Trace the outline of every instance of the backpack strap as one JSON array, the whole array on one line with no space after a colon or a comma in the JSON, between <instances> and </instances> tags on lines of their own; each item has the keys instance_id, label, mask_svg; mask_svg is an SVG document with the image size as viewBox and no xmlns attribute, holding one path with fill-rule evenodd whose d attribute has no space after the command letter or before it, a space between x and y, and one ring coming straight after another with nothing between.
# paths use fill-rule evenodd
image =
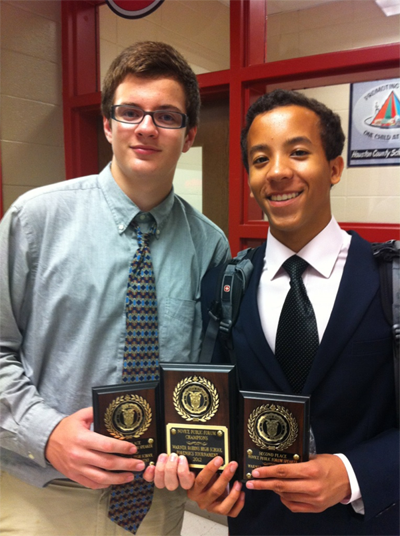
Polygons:
<instances>
[{"instance_id":1,"label":"backpack strap","mask_svg":"<svg viewBox=\"0 0 400 536\"><path fill-rule=\"evenodd\" d=\"M199 360L200 363L210 363L212 358L216 340L219 334L230 352L232 362L236 361L232 352L233 348L231 336L231 332L239 313L241 302L253 269L252 259L256 251L256 248L249 248L239 253L236 258L232 258L221 266L217 282L215 298L211 305L209 312L209 321L206 332L203 339L202 348Z\"/></svg>"},{"instance_id":2,"label":"backpack strap","mask_svg":"<svg viewBox=\"0 0 400 536\"><path fill-rule=\"evenodd\" d=\"M400 396L399 392L400 376L400 369L399 365L400 357L400 241L393 240L383 243L371 243L373 255L379 262L379 266L381 289L381 297L383 309L388 322L392 326L394 371L396 395L396 409L399 425L400 423Z\"/></svg>"}]
</instances>

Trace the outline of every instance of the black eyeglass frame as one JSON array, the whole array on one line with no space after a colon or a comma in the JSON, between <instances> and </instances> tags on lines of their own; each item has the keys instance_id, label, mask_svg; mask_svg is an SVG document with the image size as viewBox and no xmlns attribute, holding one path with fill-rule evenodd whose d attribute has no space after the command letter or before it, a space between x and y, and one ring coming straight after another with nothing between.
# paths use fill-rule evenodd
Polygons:
<instances>
[{"instance_id":1,"label":"black eyeglass frame","mask_svg":"<svg viewBox=\"0 0 400 536\"><path fill-rule=\"evenodd\" d=\"M173 110L164 110L146 111L136 106L125 104L120 104L118 105L113 105L111 108L111 118L118 122L125 124L132 125L137 125L141 123L144 119L146 115L150 115L155 126L166 129L173 129L175 130L183 128L187 126L189 118L186 114ZM161 113L169 113L167 112L177 114L182 117L182 122L181 126L177 127L170 127L158 124L154 118L154 114ZM123 121L115 117L115 109L119 107L126 107L130 109L140 110L143 114L143 117L138 122L128 121Z\"/></svg>"}]
</instances>

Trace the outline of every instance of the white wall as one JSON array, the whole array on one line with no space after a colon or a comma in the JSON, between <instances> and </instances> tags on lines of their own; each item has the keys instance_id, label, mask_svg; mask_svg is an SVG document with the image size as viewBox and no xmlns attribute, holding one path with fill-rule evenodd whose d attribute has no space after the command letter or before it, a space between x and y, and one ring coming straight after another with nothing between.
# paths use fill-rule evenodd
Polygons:
<instances>
[{"instance_id":1,"label":"white wall","mask_svg":"<svg viewBox=\"0 0 400 536\"><path fill-rule=\"evenodd\" d=\"M0 0L1 36L1 146L4 210L20 195L33 187L65 180L62 100L61 43L61 5L59 0L36 0L32 1Z\"/></svg>"},{"instance_id":2,"label":"white wall","mask_svg":"<svg viewBox=\"0 0 400 536\"><path fill-rule=\"evenodd\" d=\"M327 3L308 9L270 14L267 21L267 58L269 62L312 55L379 45L398 42L400 34L400 15L387 17L373 0L343 0ZM294 4L301 6L303 0L297 0Z\"/></svg>"},{"instance_id":3,"label":"white wall","mask_svg":"<svg viewBox=\"0 0 400 536\"><path fill-rule=\"evenodd\" d=\"M130 20L119 17L111 11L106 4L99 7L100 21L100 46L101 80L111 61L122 49L136 41L152 40L163 41L173 46L183 54L197 74L210 71L215 71L229 68L229 5L216 0L167 0L155 11L144 19Z\"/></svg>"},{"instance_id":4,"label":"white wall","mask_svg":"<svg viewBox=\"0 0 400 536\"><path fill-rule=\"evenodd\" d=\"M352 168L346 166L340 183L333 188L331 194L333 214L338 221L345 222L374 223L399 223L400 219L400 166L391 166ZM324 103L340 115L346 140L343 156L347 165L347 152L349 117L350 84L339 85L303 90L301 92Z\"/></svg>"}]
</instances>

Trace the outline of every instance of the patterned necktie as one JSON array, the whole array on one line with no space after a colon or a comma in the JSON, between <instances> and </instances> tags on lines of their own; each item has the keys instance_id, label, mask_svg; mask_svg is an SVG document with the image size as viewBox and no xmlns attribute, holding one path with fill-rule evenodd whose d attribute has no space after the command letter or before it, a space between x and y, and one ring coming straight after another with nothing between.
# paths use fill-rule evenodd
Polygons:
<instances>
[{"instance_id":1,"label":"patterned necktie","mask_svg":"<svg viewBox=\"0 0 400 536\"><path fill-rule=\"evenodd\" d=\"M306 261L295 255L283 263L283 267L290 276L290 289L285 300L281 313L277 330L275 355L295 393L301 393L319 345L318 333L315 315L301 276L309 264Z\"/></svg>"},{"instance_id":2,"label":"patterned necktie","mask_svg":"<svg viewBox=\"0 0 400 536\"><path fill-rule=\"evenodd\" d=\"M126 332L122 380L124 383L157 380L159 379L159 365L158 330L157 305L155 281L149 246L150 240L155 232L155 224L147 234L143 234L136 224L138 248L130 266L126 299ZM135 474L135 480L127 484L112 487L108 516L111 520L131 533L135 534L151 506L154 490L154 484L146 482L142 477L143 473Z\"/></svg>"}]
</instances>

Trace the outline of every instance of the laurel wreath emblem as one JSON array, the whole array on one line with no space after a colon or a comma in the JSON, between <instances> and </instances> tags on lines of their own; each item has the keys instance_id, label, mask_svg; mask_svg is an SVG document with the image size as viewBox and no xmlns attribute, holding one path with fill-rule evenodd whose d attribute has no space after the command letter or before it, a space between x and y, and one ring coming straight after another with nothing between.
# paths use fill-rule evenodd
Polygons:
<instances>
[{"instance_id":1,"label":"laurel wreath emblem","mask_svg":"<svg viewBox=\"0 0 400 536\"><path fill-rule=\"evenodd\" d=\"M259 448L270 450L284 450L294 443L298 435L298 425L296 420L290 412L285 408L281 406L272 404L266 404L258 407L252 412L248 420L248 432L251 439ZM267 412L271 412L279 414L288 423L289 429L289 433L285 440L276 445L270 445L260 437L256 430L257 430L257 424L260 417Z\"/></svg>"},{"instance_id":2,"label":"laurel wreath emblem","mask_svg":"<svg viewBox=\"0 0 400 536\"><path fill-rule=\"evenodd\" d=\"M132 394L117 397L108 407L105 413L104 420L107 429L110 435L118 439L126 439L139 438L150 426L152 418L152 414L151 407L145 399L138 395ZM143 409L144 417L138 428L132 433L123 433L115 427L114 420L113 418L116 410L122 403L135 402Z\"/></svg>"},{"instance_id":3,"label":"laurel wreath emblem","mask_svg":"<svg viewBox=\"0 0 400 536\"><path fill-rule=\"evenodd\" d=\"M187 421L200 422L205 422L211 419L216 413L219 407L219 395L214 385L205 378L197 376L192 376L186 378L177 384L173 393L173 402L175 409L180 416ZM199 384L206 389L210 396L211 400L210 406L205 414L200 417L192 414L183 407L181 397L183 392L186 387L191 385L194 383Z\"/></svg>"}]
</instances>

